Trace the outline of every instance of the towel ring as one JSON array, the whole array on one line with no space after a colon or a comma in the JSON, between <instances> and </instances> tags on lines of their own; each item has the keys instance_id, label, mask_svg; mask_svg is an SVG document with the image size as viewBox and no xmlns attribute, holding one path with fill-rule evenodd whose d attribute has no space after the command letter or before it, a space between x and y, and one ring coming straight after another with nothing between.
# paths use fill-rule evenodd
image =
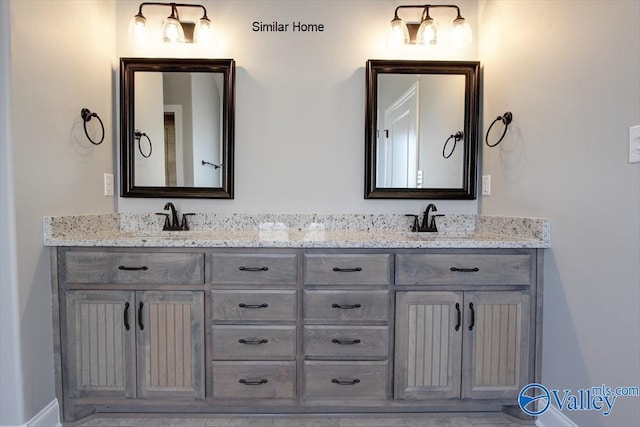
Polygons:
<instances>
[{"instance_id":1,"label":"towel ring","mask_svg":"<svg viewBox=\"0 0 640 427\"><path fill-rule=\"evenodd\" d=\"M135 128L134 133L134 138L137 140L138 144L138 149L140 153L144 158L148 158L151 156L153 148L152 145L151 141L147 134L142 132ZM140 141L142 137L144 137L148 140L149 146L149 150L148 154L143 153Z\"/></svg>"},{"instance_id":2,"label":"towel ring","mask_svg":"<svg viewBox=\"0 0 640 427\"><path fill-rule=\"evenodd\" d=\"M99 145L103 142L105 135L105 131L103 123L99 116L95 112L91 112L88 108L82 108L81 112L81 116L83 120L83 126L85 134L89 141L94 145ZM100 124L102 133L101 139L97 142L95 141L89 136L86 125L91 119L92 117L96 118Z\"/></svg>"},{"instance_id":3,"label":"towel ring","mask_svg":"<svg viewBox=\"0 0 640 427\"><path fill-rule=\"evenodd\" d=\"M450 136L445 142L442 153L443 157L446 159L450 158L451 156L455 150L457 142L461 140L462 139L464 135L462 131L459 131L454 134L450 135ZM447 145L452 138L453 140L453 147L447 156L446 153L445 155Z\"/></svg>"},{"instance_id":4,"label":"towel ring","mask_svg":"<svg viewBox=\"0 0 640 427\"><path fill-rule=\"evenodd\" d=\"M511 112L505 112L502 116L498 116L491 124L488 129L485 138L485 142L488 147L494 147L501 143L505 136L509 125L512 121L513 116ZM505 126L503 132L501 136L496 143L492 144L488 143L488 137L491 130L495 123L499 122L497 121L501 121Z\"/></svg>"}]
</instances>

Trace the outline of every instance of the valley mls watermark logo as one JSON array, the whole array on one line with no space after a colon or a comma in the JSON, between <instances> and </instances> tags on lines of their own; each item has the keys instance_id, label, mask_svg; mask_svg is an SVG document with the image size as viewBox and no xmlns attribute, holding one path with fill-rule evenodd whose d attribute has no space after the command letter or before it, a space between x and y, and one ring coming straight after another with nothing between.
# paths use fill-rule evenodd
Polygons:
<instances>
[{"instance_id":1,"label":"valley mls watermark logo","mask_svg":"<svg viewBox=\"0 0 640 427\"><path fill-rule=\"evenodd\" d=\"M636 386L630 387L612 387L605 384L584 389L579 389L576 393L572 393L571 390L565 389L561 391L556 389L550 390L542 384L536 383L531 383L522 388L518 397L518 405L525 414L532 416L538 416L543 414L549 409L552 400L559 410L578 411L601 411L603 416L609 416L618 397L636 397L640 396L640 387Z\"/></svg>"}]
</instances>

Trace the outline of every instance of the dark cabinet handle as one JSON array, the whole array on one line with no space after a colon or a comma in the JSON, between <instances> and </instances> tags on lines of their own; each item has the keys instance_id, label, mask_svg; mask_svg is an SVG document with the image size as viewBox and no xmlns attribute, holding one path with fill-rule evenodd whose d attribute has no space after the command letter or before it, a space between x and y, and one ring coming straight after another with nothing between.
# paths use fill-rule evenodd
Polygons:
<instances>
[{"instance_id":1,"label":"dark cabinet handle","mask_svg":"<svg viewBox=\"0 0 640 427\"><path fill-rule=\"evenodd\" d=\"M457 302L455 306L457 313L457 323L455 327L455 331L457 331L460 329L461 323L461 315L460 304L458 303Z\"/></svg>"},{"instance_id":2,"label":"dark cabinet handle","mask_svg":"<svg viewBox=\"0 0 640 427\"><path fill-rule=\"evenodd\" d=\"M129 306L130 306L129 302L126 302L125 304L124 311L123 316L124 314L124 324L125 330L129 331L130 330L129 317L128 310L129 312Z\"/></svg>"},{"instance_id":3,"label":"dark cabinet handle","mask_svg":"<svg viewBox=\"0 0 640 427\"><path fill-rule=\"evenodd\" d=\"M452 267L451 266L450 271L455 272L478 272L479 270L480 269L476 267L472 268L462 268Z\"/></svg>"},{"instance_id":4,"label":"dark cabinet handle","mask_svg":"<svg viewBox=\"0 0 640 427\"><path fill-rule=\"evenodd\" d=\"M250 304L240 303L238 306L241 308L254 309L267 308L268 306L269 305L265 303L259 304Z\"/></svg>"},{"instance_id":5,"label":"dark cabinet handle","mask_svg":"<svg viewBox=\"0 0 640 427\"><path fill-rule=\"evenodd\" d=\"M239 339L239 343L247 345L259 345L268 343L268 340L266 339L259 339L251 340L243 339Z\"/></svg>"},{"instance_id":6,"label":"dark cabinet handle","mask_svg":"<svg viewBox=\"0 0 640 427\"><path fill-rule=\"evenodd\" d=\"M335 378L331 380L331 384L332 383L340 385L354 385L360 383L360 380L356 378L352 380L343 380L335 379Z\"/></svg>"},{"instance_id":7,"label":"dark cabinet handle","mask_svg":"<svg viewBox=\"0 0 640 427\"><path fill-rule=\"evenodd\" d=\"M341 345L352 345L361 343L361 341L360 339L348 340L343 340L335 339L335 338L330 341L333 343Z\"/></svg>"},{"instance_id":8,"label":"dark cabinet handle","mask_svg":"<svg viewBox=\"0 0 640 427\"><path fill-rule=\"evenodd\" d=\"M471 321L469 326L469 330L472 331L475 324L475 312L474 308L473 303L469 303L469 307L471 312Z\"/></svg>"},{"instance_id":9,"label":"dark cabinet handle","mask_svg":"<svg viewBox=\"0 0 640 427\"><path fill-rule=\"evenodd\" d=\"M138 312L138 324L139 328L141 331L144 330L144 326L142 318L143 302L141 302L139 303Z\"/></svg>"},{"instance_id":10,"label":"dark cabinet handle","mask_svg":"<svg viewBox=\"0 0 640 427\"><path fill-rule=\"evenodd\" d=\"M240 379L239 382L240 383L245 385L252 386L260 385L268 383L268 380L266 379L262 379L255 381L248 381L244 379Z\"/></svg>"},{"instance_id":11,"label":"dark cabinet handle","mask_svg":"<svg viewBox=\"0 0 640 427\"><path fill-rule=\"evenodd\" d=\"M129 267L121 265L117 268L119 268L119 270L128 271L147 271L149 268L147 266L133 267Z\"/></svg>"},{"instance_id":12,"label":"dark cabinet handle","mask_svg":"<svg viewBox=\"0 0 640 427\"><path fill-rule=\"evenodd\" d=\"M348 268L333 267L333 271L336 272L359 272L363 270L362 267Z\"/></svg>"},{"instance_id":13,"label":"dark cabinet handle","mask_svg":"<svg viewBox=\"0 0 640 427\"><path fill-rule=\"evenodd\" d=\"M262 271L267 271L270 269L267 267L250 267L240 266L239 269L241 271L257 272Z\"/></svg>"},{"instance_id":14,"label":"dark cabinet handle","mask_svg":"<svg viewBox=\"0 0 640 427\"><path fill-rule=\"evenodd\" d=\"M331 305L332 308L343 309L354 309L363 307L360 305L362 304L355 304L351 305L347 304L344 305L336 304L335 303Z\"/></svg>"}]
</instances>

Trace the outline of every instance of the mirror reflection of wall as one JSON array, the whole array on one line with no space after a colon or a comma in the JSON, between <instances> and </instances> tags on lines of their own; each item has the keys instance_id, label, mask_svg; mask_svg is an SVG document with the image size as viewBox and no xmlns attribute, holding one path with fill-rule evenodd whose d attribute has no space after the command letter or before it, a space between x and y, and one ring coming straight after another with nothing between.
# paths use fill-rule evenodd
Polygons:
<instances>
[{"instance_id":1,"label":"mirror reflection of wall","mask_svg":"<svg viewBox=\"0 0 640 427\"><path fill-rule=\"evenodd\" d=\"M443 146L449 136L464 129L465 99L465 76L452 74L390 74L382 73L378 75L377 120L377 153L376 186L383 188L463 188L464 145L460 142L449 159L445 159L442 154Z\"/></svg>"},{"instance_id":2,"label":"mirror reflection of wall","mask_svg":"<svg viewBox=\"0 0 640 427\"><path fill-rule=\"evenodd\" d=\"M222 122L224 83L222 73L146 72L139 71L135 75L135 128L147 134L153 145L153 155L146 159L139 150L135 150L135 174L134 181L136 186L165 187L222 187ZM142 146L148 142L143 139ZM146 146L143 151L147 152Z\"/></svg>"}]
</instances>

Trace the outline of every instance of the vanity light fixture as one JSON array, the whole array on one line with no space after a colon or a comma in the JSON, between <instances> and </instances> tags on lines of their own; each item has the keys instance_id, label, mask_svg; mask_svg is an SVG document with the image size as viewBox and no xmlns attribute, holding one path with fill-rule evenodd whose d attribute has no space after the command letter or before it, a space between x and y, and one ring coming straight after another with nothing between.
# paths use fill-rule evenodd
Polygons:
<instances>
[{"instance_id":1,"label":"vanity light fixture","mask_svg":"<svg viewBox=\"0 0 640 427\"><path fill-rule=\"evenodd\" d=\"M434 45L438 44L438 23L430 15L430 9L441 8L452 8L456 10L457 15L452 24L452 29L450 35L450 41L453 46L458 47L463 47L469 44L472 39L472 33L469 25L461 15L459 7L455 5L434 5L427 4L423 5L401 5L395 8L394 17L391 22L391 41L393 45L410 44L423 44ZM420 23L403 21L398 15L399 9L422 9L422 11Z\"/></svg>"},{"instance_id":2,"label":"vanity light fixture","mask_svg":"<svg viewBox=\"0 0 640 427\"><path fill-rule=\"evenodd\" d=\"M147 20L142 11L143 7L148 6L163 6L171 8L171 14L162 22L162 41L169 43L178 43L182 42L191 43L206 43L209 39L213 30L212 21L208 18L206 8L198 4L169 3L155 2L144 2L139 5L138 13L131 19L129 27L129 34L131 39L137 44L144 44L147 37L148 29L146 28ZM203 14L197 23L180 21L178 9L182 7L198 8L202 9Z\"/></svg>"}]
</instances>

